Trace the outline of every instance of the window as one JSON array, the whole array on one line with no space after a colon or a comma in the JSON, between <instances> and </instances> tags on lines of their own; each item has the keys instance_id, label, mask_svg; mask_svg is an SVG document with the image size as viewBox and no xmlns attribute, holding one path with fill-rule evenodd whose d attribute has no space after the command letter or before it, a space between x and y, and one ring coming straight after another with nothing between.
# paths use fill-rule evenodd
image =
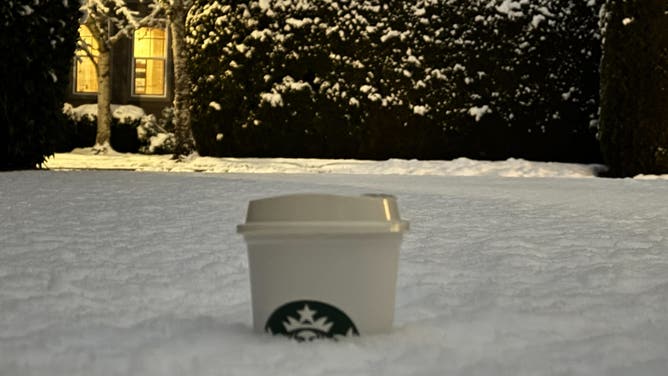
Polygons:
<instances>
[{"instance_id":1,"label":"window","mask_svg":"<svg viewBox=\"0 0 668 376\"><path fill-rule=\"evenodd\" d=\"M97 93L98 89L97 73L94 61L91 58L85 51L77 50L76 52L75 75L75 92L80 93ZM89 29L82 24L79 28L79 36L82 41L89 46L89 49L95 60L98 55L98 44Z\"/></svg>"},{"instance_id":2,"label":"window","mask_svg":"<svg viewBox=\"0 0 668 376\"><path fill-rule=\"evenodd\" d=\"M134 32L133 45L133 95L146 95L165 96L166 60L167 51L166 38L166 30L161 28L141 27Z\"/></svg>"}]
</instances>

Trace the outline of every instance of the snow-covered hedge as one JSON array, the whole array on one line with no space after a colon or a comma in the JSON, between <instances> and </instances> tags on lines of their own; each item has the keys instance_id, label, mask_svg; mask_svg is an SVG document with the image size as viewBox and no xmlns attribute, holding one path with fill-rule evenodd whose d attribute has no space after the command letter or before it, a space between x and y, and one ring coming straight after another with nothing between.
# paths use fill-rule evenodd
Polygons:
<instances>
[{"instance_id":1,"label":"snow-covered hedge","mask_svg":"<svg viewBox=\"0 0 668 376\"><path fill-rule=\"evenodd\" d=\"M173 152L174 144L174 136L171 124L171 111L167 109L163 110L162 118L158 119L153 114L147 114L139 107L131 105L112 105L111 146L115 151L124 152L151 154L167 154ZM74 107L66 103L62 110L68 120L67 126L63 128L56 151L63 152L70 151L74 148L81 147L92 147L95 143L97 124L97 104L87 104Z\"/></svg>"},{"instance_id":2,"label":"snow-covered hedge","mask_svg":"<svg viewBox=\"0 0 668 376\"><path fill-rule=\"evenodd\" d=\"M284 156L449 158L463 155L492 158L519 156L541 159L593 159L598 149L589 126L596 121L598 105L598 64L601 56L598 23L599 0L416 0L412 1L332 0L262 0L256 1L200 0L188 16L189 65L194 82L193 127L201 155L280 155Z\"/></svg>"},{"instance_id":3,"label":"snow-covered hedge","mask_svg":"<svg viewBox=\"0 0 668 376\"><path fill-rule=\"evenodd\" d=\"M47 155L53 154L58 127L63 127L64 119L60 110L64 102L77 36L79 5L77 1L11 0L0 2L0 169L12 169L33 168L42 163Z\"/></svg>"}]
</instances>

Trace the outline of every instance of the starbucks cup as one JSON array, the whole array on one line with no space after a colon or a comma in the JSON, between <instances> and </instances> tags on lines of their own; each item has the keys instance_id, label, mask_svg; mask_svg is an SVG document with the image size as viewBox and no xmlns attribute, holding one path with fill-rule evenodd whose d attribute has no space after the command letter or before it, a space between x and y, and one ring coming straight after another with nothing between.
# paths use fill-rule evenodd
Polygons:
<instances>
[{"instance_id":1,"label":"starbucks cup","mask_svg":"<svg viewBox=\"0 0 668 376\"><path fill-rule=\"evenodd\" d=\"M319 338L336 338L364 334L387 332L392 328L394 311L398 257L403 233L408 229L408 222L401 220L395 198L388 195L345 196L321 194L297 194L254 200L249 203L246 222L236 229L247 241L252 301L253 324L256 331L291 337L301 341Z\"/></svg>"}]
</instances>

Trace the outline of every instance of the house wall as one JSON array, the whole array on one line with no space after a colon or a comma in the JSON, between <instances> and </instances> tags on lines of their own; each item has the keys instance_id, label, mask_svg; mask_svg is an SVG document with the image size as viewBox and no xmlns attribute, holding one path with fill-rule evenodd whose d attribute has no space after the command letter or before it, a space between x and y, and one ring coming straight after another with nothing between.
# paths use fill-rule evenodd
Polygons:
<instances>
[{"instance_id":1,"label":"house wall","mask_svg":"<svg viewBox=\"0 0 668 376\"><path fill-rule=\"evenodd\" d=\"M132 40L129 38L123 38L114 45L112 51L112 64L111 71L112 93L112 103L122 105L129 104L141 107L147 113L153 114L159 117L161 112L164 108L172 105L173 99L173 69L171 45L171 35L168 27L167 38L168 48L166 66L166 88L164 97L150 96L138 96L132 95L133 66L133 51ZM97 103L97 95L94 93L75 93L75 64L73 60L70 78L70 89L66 101L74 106L85 104Z\"/></svg>"}]
</instances>

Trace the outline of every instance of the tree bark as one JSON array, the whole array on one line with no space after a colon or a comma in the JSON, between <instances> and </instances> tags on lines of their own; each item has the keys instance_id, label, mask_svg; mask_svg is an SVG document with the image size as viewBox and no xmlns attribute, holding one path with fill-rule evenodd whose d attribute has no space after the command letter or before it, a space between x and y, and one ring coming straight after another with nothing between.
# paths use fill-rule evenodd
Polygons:
<instances>
[{"instance_id":1,"label":"tree bark","mask_svg":"<svg viewBox=\"0 0 668 376\"><path fill-rule=\"evenodd\" d=\"M186 32L185 27L186 15L188 10L183 0L175 0L169 13L170 28L172 35L172 51L174 59L174 75L175 85L173 106L174 104L174 116L175 140L174 158L177 159L181 156L191 154L195 149L195 143L192 132L190 117L190 97L191 83L189 75L186 68L185 43Z\"/></svg>"},{"instance_id":2,"label":"tree bark","mask_svg":"<svg viewBox=\"0 0 668 376\"><path fill-rule=\"evenodd\" d=\"M97 122L96 147L103 153L105 148L110 148L111 124L112 119L111 108L111 51L104 43L100 43L97 66L98 72L98 111Z\"/></svg>"},{"instance_id":3,"label":"tree bark","mask_svg":"<svg viewBox=\"0 0 668 376\"><path fill-rule=\"evenodd\" d=\"M666 0L636 0L626 1L608 0L606 4L607 15L603 58L601 64L601 111L599 132L602 150L612 176L625 177L640 174L662 174L668 172L668 13Z\"/></svg>"}]
</instances>

